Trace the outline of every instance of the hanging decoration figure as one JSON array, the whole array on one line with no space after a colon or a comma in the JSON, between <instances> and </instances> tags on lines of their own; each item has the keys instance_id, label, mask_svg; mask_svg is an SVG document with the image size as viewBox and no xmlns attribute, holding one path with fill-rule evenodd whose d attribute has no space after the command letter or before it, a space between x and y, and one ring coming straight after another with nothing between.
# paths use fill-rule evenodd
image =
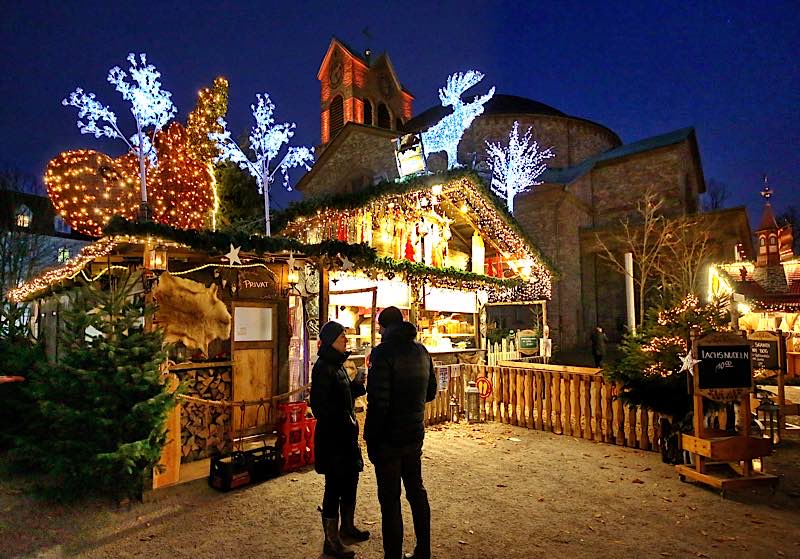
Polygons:
<instances>
[{"instance_id":1,"label":"hanging decoration figure","mask_svg":"<svg viewBox=\"0 0 800 559\"><path fill-rule=\"evenodd\" d=\"M276 124L273 115L275 107L268 94L256 94L257 103L251 106L255 123L249 136L250 147L256 158L251 161L240 146L232 139L225 120L221 118L217 121L222 128L222 132L211 132L208 137L217 144L220 154L214 162L230 161L237 164L240 168L249 172L256 180L260 194L264 195L265 223L265 236L271 236L269 191L275 174L279 171L283 176L283 186L290 191L288 171L294 167L301 166L310 171L309 163L314 161L313 148L302 146L297 147L293 146L288 147L283 156L279 158L283 145L288 144L290 139L294 135L295 123Z\"/></svg>"},{"instance_id":2,"label":"hanging decoration figure","mask_svg":"<svg viewBox=\"0 0 800 559\"><path fill-rule=\"evenodd\" d=\"M478 71L472 70L465 73L456 73L449 76L445 87L439 90L439 97L443 106L449 106L453 107L453 112L448 114L422 134L423 146L426 158L432 153L445 151L448 159L448 169L458 168L457 155L457 148L465 130L470 126L477 116L483 113L485 103L491 99L495 91L494 86L484 96L476 96L470 103L464 103L461 99L462 94L482 80L485 75Z\"/></svg>"},{"instance_id":3,"label":"hanging decoration figure","mask_svg":"<svg viewBox=\"0 0 800 559\"><path fill-rule=\"evenodd\" d=\"M520 139L519 132L519 122L515 121L509 136L508 145L504 147L499 143L486 142L487 155L491 162L492 176L491 188L496 194L505 199L510 213L514 213L514 198L519 193L528 191L534 186L541 184L537 179L547 168L545 161L556 156L551 147L540 151L538 142L532 139L532 129L528 128L524 135Z\"/></svg>"}]
</instances>

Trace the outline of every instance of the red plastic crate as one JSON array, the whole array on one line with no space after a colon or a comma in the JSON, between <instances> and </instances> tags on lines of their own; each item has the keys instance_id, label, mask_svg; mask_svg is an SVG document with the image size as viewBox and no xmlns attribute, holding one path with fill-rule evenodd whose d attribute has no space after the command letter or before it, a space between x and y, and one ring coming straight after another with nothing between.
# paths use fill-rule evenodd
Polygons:
<instances>
[{"instance_id":1,"label":"red plastic crate","mask_svg":"<svg viewBox=\"0 0 800 559\"><path fill-rule=\"evenodd\" d=\"M306 429L304 424L289 423L285 423L278 426L278 446L283 446L287 444L292 445L303 443L305 440Z\"/></svg>"},{"instance_id":2,"label":"red plastic crate","mask_svg":"<svg viewBox=\"0 0 800 559\"><path fill-rule=\"evenodd\" d=\"M314 438L317 419L307 418L305 425L305 435L306 451L305 455L307 464L314 464L315 459L314 446Z\"/></svg>"},{"instance_id":3,"label":"red plastic crate","mask_svg":"<svg viewBox=\"0 0 800 559\"><path fill-rule=\"evenodd\" d=\"M284 445L281 450L281 471L286 472L294 470L303 466L306 464L306 445L305 442L293 445Z\"/></svg>"},{"instance_id":4,"label":"red plastic crate","mask_svg":"<svg viewBox=\"0 0 800 559\"><path fill-rule=\"evenodd\" d=\"M304 423L307 410L307 402L296 402L294 403L287 403L278 405L278 424L280 425L286 423Z\"/></svg>"}]
</instances>

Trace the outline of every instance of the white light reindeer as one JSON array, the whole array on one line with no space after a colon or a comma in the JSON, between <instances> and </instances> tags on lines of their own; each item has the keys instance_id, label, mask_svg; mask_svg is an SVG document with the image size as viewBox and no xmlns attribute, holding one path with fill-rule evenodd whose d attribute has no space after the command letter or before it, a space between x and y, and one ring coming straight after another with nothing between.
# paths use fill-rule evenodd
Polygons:
<instances>
[{"instance_id":1,"label":"white light reindeer","mask_svg":"<svg viewBox=\"0 0 800 559\"><path fill-rule=\"evenodd\" d=\"M482 96L476 96L472 102L464 104L460 97L464 92L482 80L484 76L480 71L471 70L465 73L456 73L448 77L446 86L438 91L442 106L453 106L453 112L447 115L436 124L421 134L426 158L432 153L443 151L447 152L448 162L448 169L458 167L457 156L457 147L464 132L478 116L484 112L484 104L494 95L495 87L491 88L488 93Z\"/></svg>"}]
</instances>

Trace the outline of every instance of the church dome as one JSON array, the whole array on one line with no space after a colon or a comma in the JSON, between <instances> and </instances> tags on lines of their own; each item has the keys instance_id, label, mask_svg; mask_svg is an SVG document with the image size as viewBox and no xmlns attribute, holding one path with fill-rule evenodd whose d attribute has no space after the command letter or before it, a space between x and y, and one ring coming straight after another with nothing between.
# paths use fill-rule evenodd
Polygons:
<instances>
[{"instance_id":1,"label":"church dome","mask_svg":"<svg viewBox=\"0 0 800 559\"><path fill-rule=\"evenodd\" d=\"M506 114L529 114L566 117L570 116L557 109L537 101L523 97L513 95L495 94L484 106L483 115ZM440 120L447 114L452 111L452 108L438 105L426 110L408 121L403 128L404 132L416 132L426 129ZM466 101L470 96L465 96Z\"/></svg>"}]
</instances>

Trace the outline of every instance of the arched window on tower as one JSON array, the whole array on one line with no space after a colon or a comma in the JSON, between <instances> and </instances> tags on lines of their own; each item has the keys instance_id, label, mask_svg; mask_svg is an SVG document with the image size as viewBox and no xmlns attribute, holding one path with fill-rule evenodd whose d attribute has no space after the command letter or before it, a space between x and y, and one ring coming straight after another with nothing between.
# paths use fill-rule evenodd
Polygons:
<instances>
[{"instance_id":1,"label":"arched window on tower","mask_svg":"<svg viewBox=\"0 0 800 559\"><path fill-rule=\"evenodd\" d=\"M329 108L330 135L328 139L332 140L344 126L344 121L343 98L340 96L336 96L331 102Z\"/></svg>"},{"instance_id":2,"label":"arched window on tower","mask_svg":"<svg viewBox=\"0 0 800 559\"><path fill-rule=\"evenodd\" d=\"M383 103L379 103L377 113L377 126L381 128L390 129L391 127L391 117L388 110L387 106Z\"/></svg>"},{"instance_id":3,"label":"arched window on tower","mask_svg":"<svg viewBox=\"0 0 800 559\"><path fill-rule=\"evenodd\" d=\"M370 100L365 98L363 99L364 113L364 124L372 126L373 124L373 115L372 104Z\"/></svg>"}]
</instances>

